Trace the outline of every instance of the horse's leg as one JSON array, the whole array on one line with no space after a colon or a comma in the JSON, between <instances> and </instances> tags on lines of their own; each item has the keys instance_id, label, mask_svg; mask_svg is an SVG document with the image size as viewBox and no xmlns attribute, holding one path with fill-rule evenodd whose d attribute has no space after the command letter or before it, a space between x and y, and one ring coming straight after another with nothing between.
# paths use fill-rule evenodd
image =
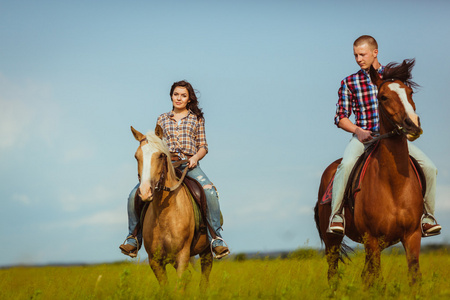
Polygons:
<instances>
[{"instance_id":1,"label":"horse's leg","mask_svg":"<svg viewBox=\"0 0 450 300\"><path fill-rule=\"evenodd\" d=\"M152 258L149 257L149 264L155 275L160 285L160 286L164 286L167 284L167 280L166 267L164 262L161 261L163 260L156 260Z\"/></svg>"},{"instance_id":2,"label":"horse's leg","mask_svg":"<svg viewBox=\"0 0 450 300\"><path fill-rule=\"evenodd\" d=\"M201 263L201 267L202 275L200 283L200 289L203 293L207 289L209 282L209 278L212 268L213 261L213 257L211 251L209 247L207 247L200 255Z\"/></svg>"},{"instance_id":3,"label":"horse's leg","mask_svg":"<svg viewBox=\"0 0 450 300\"><path fill-rule=\"evenodd\" d=\"M410 281L411 285L416 283L416 281L421 281L421 275L419 263L419 259L421 240L421 231L416 231L415 233L405 239L402 243L405 249L408 266Z\"/></svg>"},{"instance_id":4,"label":"horse's leg","mask_svg":"<svg viewBox=\"0 0 450 300\"><path fill-rule=\"evenodd\" d=\"M328 266L328 281L330 286L336 289L339 278L338 273L338 266L339 260L341 256L341 243L344 237L328 234L324 234L327 235L324 239L326 247L325 252L327 260Z\"/></svg>"},{"instance_id":5,"label":"horse's leg","mask_svg":"<svg viewBox=\"0 0 450 300\"><path fill-rule=\"evenodd\" d=\"M191 247L187 246L185 248L180 251L177 255L175 262L175 266L178 277L178 280L177 289L185 290L187 284L190 280L191 278L191 274L188 268L190 260L190 248Z\"/></svg>"},{"instance_id":6,"label":"horse's leg","mask_svg":"<svg viewBox=\"0 0 450 300\"><path fill-rule=\"evenodd\" d=\"M331 205L316 205L315 210L315 218L317 227L320 235L325 244L325 252L327 260L328 266L328 278L329 284L333 285L339 278L337 277L338 269L338 263L341 256L341 245L343 238L343 236L327 233L326 232L329 224L329 220L331 212Z\"/></svg>"},{"instance_id":7,"label":"horse's leg","mask_svg":"<svg viewBox=\"0 0 450 300\"><path fill-rule=\"evenodd\" d=\"M381 279L381 247L380 242L377 238L373 237L365 237L365 243L364 241L366 255L365 260L365 265L362 273L362 277L363 281L367 286L372 286L376 280L377 281Z\"/></svg>"}]
</instances>

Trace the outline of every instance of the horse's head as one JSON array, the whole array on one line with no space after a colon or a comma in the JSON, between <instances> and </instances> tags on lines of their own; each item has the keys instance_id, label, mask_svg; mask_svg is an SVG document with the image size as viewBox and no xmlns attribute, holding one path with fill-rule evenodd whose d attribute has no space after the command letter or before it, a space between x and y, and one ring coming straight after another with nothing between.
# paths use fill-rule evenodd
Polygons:
<instances>
[{"instance_id":1,"label":"horse's head","mask_svg":"<svg viewBox=\"0 0 450 300\"><path fill-rule=\"evenodd\" d=\"M423 132L420 125L420 120L415 111L415 104L412 98L413 91L412 87L417 86L411 79L411 71L415 63L414 59L409 60L404 60L402 64L391 63L386 66L383 75L383 80L372 66L369 73L373 82L378 88L378 100L380 120L380 131L389 131L396 128L406 135L407 139L412 141L418 138Z\"/></svg>"},{"instance_id":2,"label":"horse's head","mask_svg":"<svg viewBox=\"0 0 450 300\"><path fill-rule=\"evenodd\" d=\"M149 132L145 135L136 130L131 126L132 132L135 138L140 144L135 154L138 165L138 173L140 184L138 194L143 201L150 201L153 199L155 188L165 184L163 182L159 182L165 180L169 166L170 153L166 144L163 140L163 132L161 127L157 125L154 132Z\"/></svg>"}]
</instances>

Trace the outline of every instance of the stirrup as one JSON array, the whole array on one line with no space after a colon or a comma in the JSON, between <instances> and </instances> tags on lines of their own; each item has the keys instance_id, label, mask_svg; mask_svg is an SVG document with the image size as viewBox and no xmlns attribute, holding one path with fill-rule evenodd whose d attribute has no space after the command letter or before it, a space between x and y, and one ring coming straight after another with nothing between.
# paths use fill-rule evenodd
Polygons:
<instances>
[{"instance_id":1,"label":"stirrup","mask_svg":"<svg viewBox=\"0 0 450 300\"><path fill-rule=\"evenodd\" d=\"M125 245L126 242L127 244L127 240L130 238L132 238L136 241L137 247L136 245L137 249L137 253L140 249L140 244L137 238L138 237L136 237L132 235L131 235L127 237L123 243Z\"/></svg>"},{"instance_id":2,"label":"stirrup","mask_svg":"<svg viewBox=\"0 0 450 300\"><path fill-rule=\"evenodd\" d=\"M422 237L426 237L438 235L441 233L440 231L435 233L425 233L423 230L423 219L425 218L429 218L433 220L434 224L438 224L435 218L432 214L428 213L424 213L421 218L420 226L422 234Z\"/></svg>"},{"instance_id":3,"label":"stirrup","mask_svg":"<svg viewBox=\"0 0 450 300\"><path fill-rule=\"evenodd\" d=\"M334 234L337 235L341 236L345 236L345 232L346 224L345 217L343 213L335 213L330 219L328 227L326 231L326 233ZM341 217L343 221L342 221L344 228L343 234L335 232L330 229L330 224L331 226L332 221L335 216L339 216Z\"/></svg>"},{"instance_id":4,"label":"stirrup","mask_svg":"<svg viewBox=\"0 0 450 300\"><path fill-rule=\"evenodd\" d=\"M213 242L217 240L221 240L225 245L229 250L229 248L227 244L222 238L217 236L217 237L212 239L210 243L210 247L211 251L212 254L214 259L219 259L223 257L218 258L213 249Z\"/></svg>"}]
</instances>

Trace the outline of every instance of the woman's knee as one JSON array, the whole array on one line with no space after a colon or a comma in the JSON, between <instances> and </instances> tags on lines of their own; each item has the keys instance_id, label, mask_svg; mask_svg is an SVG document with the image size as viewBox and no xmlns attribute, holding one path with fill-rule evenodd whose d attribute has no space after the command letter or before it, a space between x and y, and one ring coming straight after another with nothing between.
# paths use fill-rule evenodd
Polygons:
<instances>
[{"instance_id":1,"label":"woman's knee","mask_svg":"<svg viewBox=\"0 0 450 300\"><path fill-rule=\"evenodd\" d=\"M203 187L208 203L208 207L213 210L215 210L219 209L219 202L217 190L213 184L207 184L203 186Z\"/></svg>"}]
</instances>

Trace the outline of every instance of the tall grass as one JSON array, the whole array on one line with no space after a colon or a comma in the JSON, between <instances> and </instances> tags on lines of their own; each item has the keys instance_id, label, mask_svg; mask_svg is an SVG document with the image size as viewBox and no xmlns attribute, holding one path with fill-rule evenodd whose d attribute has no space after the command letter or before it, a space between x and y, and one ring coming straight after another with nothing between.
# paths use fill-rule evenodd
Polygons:
<instances>
[{"instance_id":1,"label":"tall grass","mask_svg":"<svg viewBox=\"0 0 450 300\"><path fill-rule=\"evenodd\" d=\"M0 299L365 299L450 299L450 255L445 251L426 254L420 256L423 283L409 287L405 255L394 252L382 256L383 283L368 289L363 289L360 275L364 261L364 254L359 252L352 256L352 261L341 265L339 271L341 278L337 289L329 288L326 278L327 268L326 259L313 250L300 250L290 254L287 259L256 259L248 260L241 257L239 261L230 259L214 263L209 288L205 294L201 294L198 288L201 274L191 266L192 280L184 292L175 291L176 275L174 268L168 266L169 285L164 289L160 288L149 266L145 263L127 262L100 265L61 267L50 266L46 267L17 267L0 270Z\"/></svg>"}]
</instances>

